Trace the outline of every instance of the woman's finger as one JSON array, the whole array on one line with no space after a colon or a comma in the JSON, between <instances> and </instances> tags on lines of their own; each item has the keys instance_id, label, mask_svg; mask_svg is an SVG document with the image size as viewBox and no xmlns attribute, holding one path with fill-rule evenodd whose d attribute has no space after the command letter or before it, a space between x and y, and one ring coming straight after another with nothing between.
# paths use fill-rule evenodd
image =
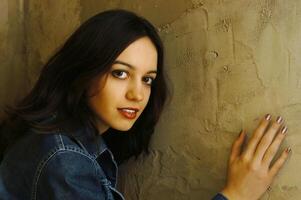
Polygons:
<instances>
[{"instance_id":1,"label":"woman's finger","mask_svg":"<svg viewBox=\"0 0 301 200\"><path fill-rule=\"evenodd\" d=\"M286 148L287 149L283 151L281 155L271 168L269 172L270 176L273 177L277 174L282 167L286 160L287 160L289 153L290 155L291 149L289 148L290 147Z\"/></svg>"},{"instance_id":2,"label":"woman's finger","mask_svg":"<svg viewBox=\"0 0 301 200\"><path fill-rule=\"evenodd\" d=\"M234 142L232 146L231 154L230 156L230 160L229 160L231 164L237 157L239 157L241 152L242 146L243 143L245 138L245 134L244 130L242 130L239 135L237 139Z\"/></svg>"},{"instance_id":3,"label":"woman's finger","mask_svg":"<svg viewBox=\"0 0 301 200\"><path fill-rule=\"evenodd\" d=\"M271 119L271 115L269 114L267 114L261 121L258 127L257 127L248 144L245 153L244 151L244 156L247 158L251 158L253 156L257 146L263 135L265 131L268 126Z\"/></svg>"},{"instance_id":4,"label":"woman's finger","mask_svg":"<svg viewBox=\"0 0 301 200\"><path fill-rule=\"evenodd\" d=\"M269 129L267 130L265 134L260 141L258 145L254 154L254 162L259 163L257 164L261 163L264 155L271 144L275 136L279 130L282 124L283 120L283 118L279 116Z\"/></svg>"},{"instance_id":5,"label":"woman's finger","mask_svg":"<svg viewBox=\"0 0 301 200\"><path fill-rule=\"evenodd\" d=\"M287 134L287 131L288 129L285 125L277 135L275 139L266 152L262 160L262 163L268 167L269 167L270 164L275 155L279 148L282 142Z\"/></svg>"}]
</instances>

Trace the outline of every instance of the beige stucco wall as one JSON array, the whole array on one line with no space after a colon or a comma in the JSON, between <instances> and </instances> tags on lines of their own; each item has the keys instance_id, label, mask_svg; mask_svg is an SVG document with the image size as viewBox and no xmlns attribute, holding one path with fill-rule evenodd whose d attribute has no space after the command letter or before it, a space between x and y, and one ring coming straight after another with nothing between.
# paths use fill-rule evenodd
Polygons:
<instances>
[{"instance_id":1,"label":"beige stucco wall","mask_svg":"<svg viewBox=\"0 0 301 200\"><path fill-rule=\"evenodd\" d=\"M24 93L29 85L27 81L26 65L24 63L26 59L24 46L25 47L24 20L23 0L1 0L0 3L0 109L6 102L13 102L18 99L26 93ZM2 108L0 112L2 115Z\"/></svg>"},{"instance_id":2,"label":"beige stucco wall","mask_svg":"<svg viewBox=\"0 0 301 200\"><path fill-rule=\"evenodd\" d=\"M41 66L51 54L81 22L99 11L114 8L124 8L132 10L146 17L157 26L166 48L166 68L174 88L174 95L171 103L164 112L153 138L150 156L129 162L120 168L120 188L127 198L133 200L173 199L178 200L187 200L208 199L224 185L226 174L226 166L231 144L242 127L252 132L262 114L270 113L275 117L280 114L286 119L289 127L289 134L282 148L290 144L294 152L272 186L272 190L261 199L276 200L296 200L301 198L300 187L301 176L298 170L301 166L301 138L300 134L301 106L301 40L301 2L297 0L284 1L280 0L149 0L142 1L134 0L110 0L106 1L90 0L43 0L28 0L20 10L21 1L2 0L0 4L0 46L1 76L0 93L1 101L8 101L18 96L22 96L24 91L22 83L27 83L25 90L34 83ZM22 16L26 19L23 23L19 23Z\"/></svg>"}]
</instances>

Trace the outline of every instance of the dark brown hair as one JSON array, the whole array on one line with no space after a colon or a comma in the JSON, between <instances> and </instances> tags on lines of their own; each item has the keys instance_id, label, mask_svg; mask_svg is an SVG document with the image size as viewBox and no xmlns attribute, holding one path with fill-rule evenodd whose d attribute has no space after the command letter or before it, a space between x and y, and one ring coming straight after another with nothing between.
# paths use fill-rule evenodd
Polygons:
<instances>
[{"instance_id":1,"label":"dark brown hair","mask_svg":"<svg viewBox=\"0 0 301 200\"><path fill-rule=\"evenodd\" d=\"M79 126L93 126L91 119L93 115L87 103L87 91L95 78L103 75L110 70L112 64L121 52L131 43L140 38L145 36L149 37L155 46L158 54L157 72L157 76L151 87L151 95L148 103L145 109L128 133L122 133L118 130L110 129L103 135L107 144L115 156L118 164L134 155L137 157L141 152L148 152L149 142L164 106L168 93L163 67L163 46L159 36L152 24L145 19L131 12L123 10L110 10L98 14L92 17L85 22L69 37L65 43L49 60L42 69L41 73L38 80L31 91L13 107L6 107L6 118L2 123L1 127L0 150L0 156L3 156L3 152L20 137L24 136L29 128L33 128L46 133L50 133L56 129L63 129L67 135ZM56 115L56 119L51 123L42 123L42 121L52 115Z\"/></svg>"}]
</instances>

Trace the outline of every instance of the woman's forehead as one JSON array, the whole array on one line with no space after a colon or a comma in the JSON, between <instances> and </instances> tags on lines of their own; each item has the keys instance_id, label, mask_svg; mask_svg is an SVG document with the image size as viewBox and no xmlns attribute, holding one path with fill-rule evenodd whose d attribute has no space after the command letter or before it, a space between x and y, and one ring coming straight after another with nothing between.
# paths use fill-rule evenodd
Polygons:
<instances>
[{"instance_id":1,"label":"woman's forehead","mask_svg":"<svg viewBox=\"0 0 301 200\"><path fill-rule=\"evenodd\" d=\"M138 39L132 43L125 49L121 52L121 54L115 60L120 62L118 63L125 63L129 65L125 65L133 69L136 68L143 68L150 72L150 70L155 71L157 68L157 58L158 60L157 50L155 46L152 42L148 37L145 37Z\"/></svg>"}]
</instances>

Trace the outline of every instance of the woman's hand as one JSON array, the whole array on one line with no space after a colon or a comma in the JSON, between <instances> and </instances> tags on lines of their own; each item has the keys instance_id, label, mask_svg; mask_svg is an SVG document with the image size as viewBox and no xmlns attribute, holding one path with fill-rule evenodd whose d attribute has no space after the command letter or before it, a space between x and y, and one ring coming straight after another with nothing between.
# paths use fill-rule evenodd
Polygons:
<instances>
[{"instance_id":1,"label":"woman's hand","mask_svg":"<svg viewBox=\"0 0 301 200\"><path fill-rule=\"evenodd\" d=\"M221 193L230 200L258 200L268 188L276 175L285 162L291 150L290 148L286 148L272 166L271 162L279 148L287 133L287 127L283 125L283 119L279 116L275 122L271 122L271 115L267 114L262 120L250 139L245 150L242 152L242 147L245 137L245 133L243 130L233 144L228 167L228 176L226 185Z\"/></svg>"}]
</instances>

